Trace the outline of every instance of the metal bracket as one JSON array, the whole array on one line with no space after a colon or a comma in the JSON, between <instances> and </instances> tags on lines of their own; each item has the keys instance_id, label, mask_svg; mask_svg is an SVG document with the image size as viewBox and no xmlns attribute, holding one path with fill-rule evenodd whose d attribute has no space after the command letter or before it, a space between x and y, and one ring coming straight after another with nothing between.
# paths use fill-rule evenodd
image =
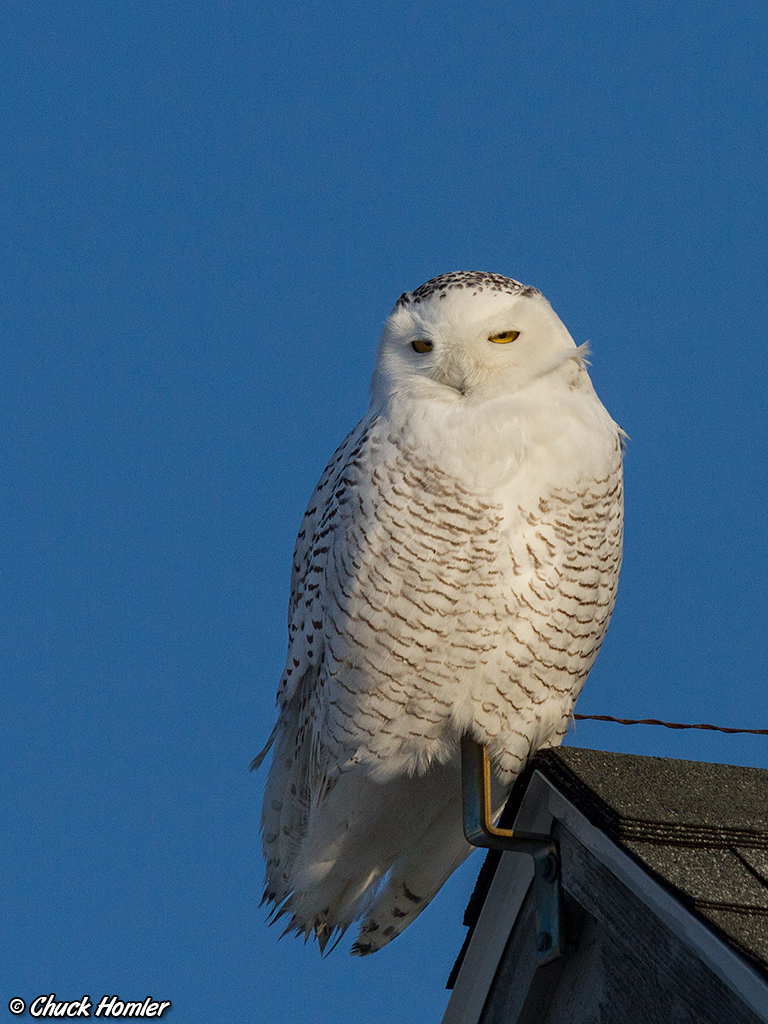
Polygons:
<instances>
[{"instance_id":1,"label":"metal bracket","mask_svg":"<svg viewBox=\"0 0 768 1024\"><path fill-rule=\"evenodd\" d=\"M466 735L461 738L461 763L464 835L472 846L529 854L534 860L534 886L537 927L537 958L540 965L554 960L562 954L563 944L561 917L561 880L559 845L553 836L526 833L496 828L492 821L490 765L487 748Z\"/></svg>"}]
</instances>

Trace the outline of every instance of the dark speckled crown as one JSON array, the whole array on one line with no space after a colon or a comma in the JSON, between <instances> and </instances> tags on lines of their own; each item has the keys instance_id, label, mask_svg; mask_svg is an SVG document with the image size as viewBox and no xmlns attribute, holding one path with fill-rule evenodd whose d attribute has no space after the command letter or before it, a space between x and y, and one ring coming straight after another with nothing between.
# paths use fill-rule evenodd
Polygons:
<instances>
[{"instance_id":1,"label":"dark speckled crown","mask_svg":"<svg viewBox=\"0 0 768 1024\"><path fill-rule=\"evenodd\" d=\"M527 296L542 295L538 290L507 277L487 272L476 272L464 271L443 274L431 279L412 292L404 292L397 301L395 309L412 304L416 305L434 296L445 298L449 290L469 290L473 296L485 292L493 292Z\"/></svg>"}]
</instances>

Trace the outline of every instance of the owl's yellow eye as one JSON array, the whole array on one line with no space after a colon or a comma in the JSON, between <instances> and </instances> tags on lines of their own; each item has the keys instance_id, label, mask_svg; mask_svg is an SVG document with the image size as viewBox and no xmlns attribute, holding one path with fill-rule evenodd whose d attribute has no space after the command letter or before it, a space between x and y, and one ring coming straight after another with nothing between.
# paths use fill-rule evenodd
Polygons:
<instances>
[{"instance_id":1,"label":"owl's yellow eye","mask_svg":"<svg viewBox=\"0 0 768 1024\"><path fill-rule=\"evenodd\" d=\"M415 352L422 354L433 350L433 341L426 339L417 339L411 342L411 346Z\"/></svg>"},{"instance_id":2,"label":"owl's yellow eye","mask_svg":"<svg viewBox=\"0 0 768 1024\"><path fill-rule=\"evenodd\" d=\"M490 336L488 340L498 344L503 344L511 342L517 339L520 333L519 331L509 330Z\"/></svg>"}]
</instances>

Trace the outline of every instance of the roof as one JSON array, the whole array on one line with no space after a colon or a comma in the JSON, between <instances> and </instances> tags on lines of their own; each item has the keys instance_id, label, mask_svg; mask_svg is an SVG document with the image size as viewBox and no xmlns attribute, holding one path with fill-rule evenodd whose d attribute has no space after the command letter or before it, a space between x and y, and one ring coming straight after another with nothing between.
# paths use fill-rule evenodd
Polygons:
<instances>
[{"instance_id":1,"label":"roof","mask_svg":"<svg viewBox=\"0 0 768 1024\"><path fill-rule=\"evenodd\" d=\"M768 774L766 770L564 747L540 753L515 785L500 824L508 827L513 823L534 771L538 771L595 826L627 853L729 945L747 959L758 972L768 979ZM448 983L452 987L501 855L493 851L488 853L464 919L471 930Z\"/></svg>"}]
</instances>

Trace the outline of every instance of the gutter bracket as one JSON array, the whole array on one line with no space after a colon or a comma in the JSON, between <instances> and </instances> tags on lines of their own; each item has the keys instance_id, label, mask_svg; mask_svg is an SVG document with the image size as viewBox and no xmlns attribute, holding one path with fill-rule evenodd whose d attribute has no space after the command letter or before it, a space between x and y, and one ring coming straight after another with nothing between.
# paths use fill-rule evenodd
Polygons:
<instances>
[{"instance_id":1,"label":"gutter bracket","mask_svg":"<svg viewBox=\"0 0 768 1024\"><path fill-rule=\"evenodd\" d=\"M552 835L526 833L496 828L492 822L490 772L488 749L465 734L461 739L461 767L464 834L470 844L476 847L523 853L532 857L534 862L534 892L537 928L537 959L539 966L561 957L563 950L563 937L561 907L561 860L558 841Z\"/></svg>"}]
</instances>

